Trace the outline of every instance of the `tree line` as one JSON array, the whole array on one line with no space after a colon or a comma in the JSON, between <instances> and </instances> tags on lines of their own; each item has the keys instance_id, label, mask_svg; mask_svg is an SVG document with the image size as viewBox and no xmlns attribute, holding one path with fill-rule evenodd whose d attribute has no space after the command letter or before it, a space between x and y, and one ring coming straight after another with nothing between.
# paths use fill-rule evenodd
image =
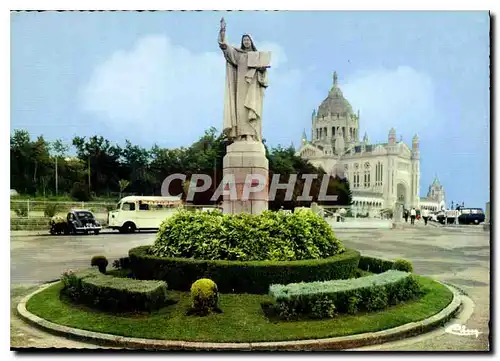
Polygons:
<instances>
[{"instance_id":1,"label":"tree line","mask_svg":"<svg viewBox=\"0 0 500 361\"><path fill-rule=\"evenodd\" d=\"M148 149L133 144L126 139L124 146L113 144L102 136L82 137L77 136L73 138L71 145L65 145L59 140L49 143L42 135L32 140L27 130L14 130L10 140L11 188L22 194L38 197L45 197L57 195L69 195L76 200L87 201L97 197L110 197L119 198L124 194L149 195L160 195L163 180L170 174L179 173L186 174L188 182L191 174L208 174L218 186L222 179L223 157L230 142L214 128L210 128L195 142L188 147L172 148L162 148L156 145ZM280 183L286 183L290 174L298 174L298 178L291 201L284 201L285 190L278 190L275 200L270 203L270 209L291 209L297 206L309 206L310 202L296 200L302 193L304 183L301 174L317 174L318 178L313 181L310 193L314 200L321 204L349 205L353 199L347 180L331 177L328 186L327 195L338 195L337 201L322 202L317 200L324 170L295 155L294 147L285 148L281 146L270 148L264 143L269 164L269 180L275 174L280 174ZM210 200L216 188L212 186L208 191L197 193L192 203L202 205L214 204ZM179 180L171 182L169 194L182 194L185 198L187 191L186 182ZM68 157L68 152L72 146L76 152L76 157Z\"/></svg>"}]
</instances>

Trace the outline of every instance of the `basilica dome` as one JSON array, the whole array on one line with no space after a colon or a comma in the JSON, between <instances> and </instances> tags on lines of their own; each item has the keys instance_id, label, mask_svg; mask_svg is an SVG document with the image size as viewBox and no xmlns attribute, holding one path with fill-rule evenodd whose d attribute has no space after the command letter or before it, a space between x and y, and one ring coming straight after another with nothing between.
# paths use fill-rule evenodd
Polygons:
<instances>
[{"instance_id":1,"label":"basilica dome","mask_svg":"<svg viewBox=\"0 0 500 361\"><path fill-rule=\"evenodd\" d=\"M332 88L329 93L327 98L323 101L319 107L317 115L319 117L325 117L331 115L339 115L336 117L344 117L354 113L350 104L345 98L341 90L338 85L338 80L336 71L334 73L334 83Z\"/></svg>"}]
</instances>

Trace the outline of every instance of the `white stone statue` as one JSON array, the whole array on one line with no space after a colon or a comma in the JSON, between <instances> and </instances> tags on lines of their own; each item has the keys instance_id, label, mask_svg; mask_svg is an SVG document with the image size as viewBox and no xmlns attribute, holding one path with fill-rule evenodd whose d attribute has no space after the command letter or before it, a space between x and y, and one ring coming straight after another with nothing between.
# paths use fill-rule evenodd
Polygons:
<instances>
[{"instance_id":1,"label":"white stone statue","mask_svg":"<svg viewBox=\"0 0 500 361\"><path fill-rule=\"evenodd\" d=\"M227 43L225 38L226 24L222 17L220 24L220 29L218 42L226 60L226 76L224 109L223 132L232 140L245 140L262 141L262 117L264 90L268 85L267 70L270 66L270 52L258 52L250 35L246 34L242 36L240 48L233 47Z\"/></svg>"}]
</instances>

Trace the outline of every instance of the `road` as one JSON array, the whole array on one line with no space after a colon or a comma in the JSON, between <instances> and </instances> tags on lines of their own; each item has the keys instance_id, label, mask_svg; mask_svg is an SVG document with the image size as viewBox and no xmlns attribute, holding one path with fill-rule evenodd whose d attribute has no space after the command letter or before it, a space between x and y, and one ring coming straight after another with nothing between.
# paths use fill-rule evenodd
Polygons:
<instances>
[{"instance_id":1,"label":"road","mask_svg":"<svg viewBox=\"0 0 500 361\"><path fill-rule=\"evenodd\" d=\"M433 277L435 279L451 283L461 288L474 301L474 309L472 315L464 325L469 329L476 329L481 333L478 338L471 336L459 336L438 332L431 338L422 336L391 343L363 348L368 350L488 350L490 291L490 233L483 231L481 227L471 227L455 229L418 225L413 227L406 225L404 229L396 230L367 230L341 229L334 231L347 247L359 250L362 254L391 259L404 258L412 261L416 273ZM138 233L130 235L108 234L85 236L17 236L14 231L11 237L11 296L14 307L16 301L33 289L34 285L57 279L64 270L88 267L92 256L101 254L107 257L110 263L115 259L126 256L130 248L154 243L155 233ZM11 345L42 347L56 346L63 347L86 347L84 344L49 335L29 327L14 316L11 323Z\"/></svg>"}]
</instances>

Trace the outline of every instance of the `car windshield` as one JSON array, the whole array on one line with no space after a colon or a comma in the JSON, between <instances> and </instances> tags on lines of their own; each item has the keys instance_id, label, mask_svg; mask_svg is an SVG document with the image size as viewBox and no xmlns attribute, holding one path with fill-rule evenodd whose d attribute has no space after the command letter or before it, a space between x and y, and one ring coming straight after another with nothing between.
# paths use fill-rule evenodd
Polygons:
<instances>
[{"instance_id":1,"label":"car windshield","mask_svg":"<svg viewBox=\"0 0 500 361\"><path fill-rule=\"evenodd\" d=\"M76 212L77 216L80 218L87 219L91 219L93 218L91 213L89 212Z\"/></svg>"}]
</instances>

